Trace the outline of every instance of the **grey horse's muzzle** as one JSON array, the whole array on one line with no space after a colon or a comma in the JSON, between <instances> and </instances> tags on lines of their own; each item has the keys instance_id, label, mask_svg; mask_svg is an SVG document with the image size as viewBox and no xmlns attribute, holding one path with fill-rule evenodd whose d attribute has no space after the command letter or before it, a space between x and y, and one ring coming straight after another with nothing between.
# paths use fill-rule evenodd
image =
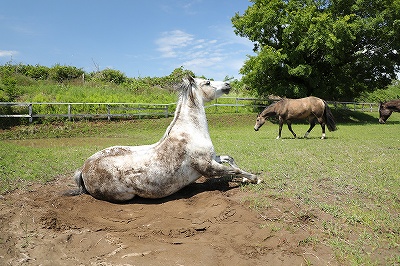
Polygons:
<instances>
[{"instance_id":1,"label":"grey horse's muzzle","mask_svg":"<svg viewBox=\"0 0 400 266\"><path fill-rule=\"evenodd\" d=\"M225 94L229 94L229 93L231 89L231 87L229 83L225 83L224 87L222 88L222 92Z\"/></svg>"}]
</instances>

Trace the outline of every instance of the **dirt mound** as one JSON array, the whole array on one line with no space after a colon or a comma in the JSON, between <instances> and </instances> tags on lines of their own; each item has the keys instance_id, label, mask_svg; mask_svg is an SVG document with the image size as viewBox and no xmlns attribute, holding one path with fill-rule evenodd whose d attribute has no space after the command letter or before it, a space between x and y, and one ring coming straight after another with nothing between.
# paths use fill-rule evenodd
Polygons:
<instances>
[{"instance_id":1,"label":"dirt mound","mask_svg":"<svg viewBox=\"0 0 400 266\"><path fill-rule=\"evenodd\" d=\"M126 204L115 204L97 200L89 195L66 196L62 193L74 186L71 177L64 176L44 185L35 184L25 190L19 190L4 196L0 199L0 265L242 265L300 265L310 263L314 265L336 265L332 250L328 247L319 243L315 244L312 239L323 237L317 221L317 214L296 215L302 211L294 203L279 199L273 200L273 206L261 211L250 209L244 200L247 196L237 184L223 179L207 180L202 179L167 198L159 200L147 200L138 198Z\"/></svg>"}]
</instances>

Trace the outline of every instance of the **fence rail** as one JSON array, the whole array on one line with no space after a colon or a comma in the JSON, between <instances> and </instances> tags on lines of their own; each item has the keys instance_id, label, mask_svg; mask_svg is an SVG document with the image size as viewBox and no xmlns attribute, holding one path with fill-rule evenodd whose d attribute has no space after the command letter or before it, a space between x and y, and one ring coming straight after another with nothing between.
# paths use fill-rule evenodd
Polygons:
<instances>
[{"instance_id":1,"label":"fence rail","mask_svg":"<svg viewBox=\"0 0 400 266\"><path fill-rule=\"evenodd\" d=\"M66 103L44 102L0 102L0 118L28 118L30 123L36 118L66 118L69 120L76 118L93 118L106 119L110 120L114 118L132 118L155 117L168 117L173 115L176 103L163 104L141 103ZM236 113L242 108L262 109L276 100L268 99L249 98L231 97L222 97L205 106L207 109L214 108L215 112L218 112L219 108L233 108ZM366 112L378 111L379 104L374 103L341 102L327 101L332 108Z\"/></svg>"},{"instance_id":2,"label":"fence rail","mask_svg":"<svg viewBox=\"0 0 400 266\"><path fill-rule=\"evenodd\" d=\"M112 118L131 117L135 117L140 118L148 116L167 117L171 115L170 107L176 104L169 104L129 103L63 103L41 102L33 102L29 103L23 102L0 102L0 107L8 107L8 111L12 114L4 114L0 112L0 118L28 118L30 123L32 122L34 118L68 118L68 120L72 120L74 118L106 118L110 121ZM86 113L80 113L75 110L86 110ZM35 111L35 107L40 110L39 111Z\"/></svg>"}]
</instances>

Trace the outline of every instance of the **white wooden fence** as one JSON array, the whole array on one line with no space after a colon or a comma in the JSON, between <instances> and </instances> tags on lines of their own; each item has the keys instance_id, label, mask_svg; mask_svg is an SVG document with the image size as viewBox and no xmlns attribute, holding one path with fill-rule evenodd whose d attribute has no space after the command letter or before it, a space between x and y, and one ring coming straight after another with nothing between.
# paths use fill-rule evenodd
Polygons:
<instances>
[{"instance_id":1,"label":"white wooden fence","mask_svg":"<svg viewBox=\"0 0 400 266\"><path fill-rule=\"evenodd\" d=\"M98 118L111 120L113 118L132 118L155 117L168 117L173 115L176 103L163 104L141 103L65 103L43 102L0 102L0 123L2 118L28 118L30 123L36 118L66 118L69 120L76 118ZM230 97L222 97L205 106L207 109L212 108L218 113L219 107L229 107L232 112L239 112L241 108L246 108L261 109L274 101L269 99ZM335 102L330 101L329 104L332 108L368 112L378 111L379 104L375 103Z\"/></svg>"}]
</instances>

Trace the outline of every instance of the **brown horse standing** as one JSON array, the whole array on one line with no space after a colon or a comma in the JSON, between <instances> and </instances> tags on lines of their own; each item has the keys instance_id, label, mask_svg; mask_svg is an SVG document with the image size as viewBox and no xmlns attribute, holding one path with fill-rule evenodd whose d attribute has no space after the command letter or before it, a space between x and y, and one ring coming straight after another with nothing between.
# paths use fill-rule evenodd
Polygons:
<instances>
[{"instance_id":1,"label":"brown horse standing","mask_svg":"<svg viewBox=\"0 0 400 266\"><path fill-rule=\"evenodd\" d=\"M379 106L379 112L380 116L379 119L379 123L384 124L386 123L386 121L392 113L393 112L400 112L400 99L396 99L398 100L393 100L386 102L382 103L382 101Z\"/></svg>"},{"instance_id":2,"label":"brown horse standing","mask_svg":"<svg viewBox=\"0 0 400 266\"><path fill-rule=\"evenodd\" d=\"M277 139L281 138L281 134L283 123L286 122L289 129L296 139L296 135L292 129L291 125L293 119L308 119L310 126L304 137L306 138L314 127L317 119L322 128L322 135L321 139L325 139L325 125L327 125L329 131L335 131L336 127L334 118L330 109L325 101L319 98L313 96L299 99L283 99L266 107L257 117L256 123L253 129L257 131L265 122L267 117L276 116L279 118L279 133Z\"/></svg>"}]
</instances>

